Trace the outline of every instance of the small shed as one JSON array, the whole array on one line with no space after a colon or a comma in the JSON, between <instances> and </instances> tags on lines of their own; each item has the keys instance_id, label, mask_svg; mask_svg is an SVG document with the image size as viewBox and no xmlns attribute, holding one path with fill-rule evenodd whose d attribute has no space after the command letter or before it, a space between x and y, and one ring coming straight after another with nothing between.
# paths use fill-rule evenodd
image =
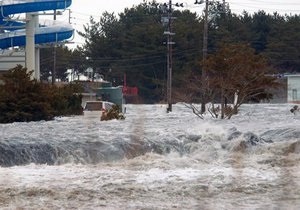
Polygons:
<instances>
[{"instance_id":1,"label":"small shed","mask_svg":"<svg viewBox=\"0 0 300 210\"><path fill-rule=\"evenodd\" d=\"M287 75L288 80L287 83L287 95L288 103L300 104L300 74L296 74L292 75Z\"/></svg>"}]
</instances>

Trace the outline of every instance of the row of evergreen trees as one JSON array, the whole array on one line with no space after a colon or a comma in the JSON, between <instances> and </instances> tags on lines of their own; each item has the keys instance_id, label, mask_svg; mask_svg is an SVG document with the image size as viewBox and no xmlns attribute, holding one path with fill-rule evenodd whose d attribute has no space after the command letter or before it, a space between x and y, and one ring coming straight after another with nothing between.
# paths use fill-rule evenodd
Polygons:
<instances>
[{"instance_id":1,"label":"row of evergreen trees","mask_svg":"<svg viewBox=\"0 0 300 210\"><path fill-rule=\"evenodd\" d=\"M23 122L46 120L51 120L57 116L64 116L69 115L82 114L81 99L81 94L73 94L82 92L81 86L75 84L71 84L60 87L44 83L38 82L35 80L31 80L31 76L32 72L27 73L27 69L19 65L13 69L4 74L0 78L1 83L0 86L0 123Z\"/></svg>"},{"instance_id":2,"label":"row of evergreen trees","mask_svg":"<svg viewBox=\"0 0 300 210\"><path fill-rule=\"evenodd\" d=\"M139 93L146 103L157 102L165 99L166 89L166 45L162 44L167 41L163 33L166 29L161 20L165 15L161 9L161 5L154 1L149 3L145 2L131 8L127 8L117 16L113 13L104 12L98 22L91 16L90 22L86 24L84 30L80 33L86 40L84 45L74 50L69 49L65 47L57 49L57 76L63 80L66 78L66 68L72 68L77 72L83 72L88 66L104 75L106 79L122 84L123 73L127 73L127 85L139 87ZM256 53L264 56L268 59L268 64L279 72L300 72L300 15L294 15L266 14L263 10L252 14L245 12L240 15L232 13L229 6L225 8L216 2L210 4L209 9L208 53L213 54L217 51L220 43L246 44L254 49ZM173 86L179 89L186 85L186 80L181 79L193 74L201 74L201 66L203 39L203 17L188 10L174 10L172 15L176 18L172 26L176 35L172 38L176 43L173 47ZM42 53L42 70L47 77L52 68L51 49L45 49Z\"/></svg>"}]
</instances>

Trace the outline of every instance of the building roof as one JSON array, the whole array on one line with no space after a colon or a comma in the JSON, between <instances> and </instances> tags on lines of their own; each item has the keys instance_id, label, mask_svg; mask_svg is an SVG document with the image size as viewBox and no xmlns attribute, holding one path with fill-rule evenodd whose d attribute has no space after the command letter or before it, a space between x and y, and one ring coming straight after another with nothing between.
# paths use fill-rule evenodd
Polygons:
<instances>
[{"instance_id":1,"label":"building roof","mask_svg":"<svg viewBox=\"0 0 300 210\"><path fill-rule=\"evenodd\" d=\"M284 75L287 77L300 77L300 74L286 74L288 75Z\"/></svg>"}]
</instances>

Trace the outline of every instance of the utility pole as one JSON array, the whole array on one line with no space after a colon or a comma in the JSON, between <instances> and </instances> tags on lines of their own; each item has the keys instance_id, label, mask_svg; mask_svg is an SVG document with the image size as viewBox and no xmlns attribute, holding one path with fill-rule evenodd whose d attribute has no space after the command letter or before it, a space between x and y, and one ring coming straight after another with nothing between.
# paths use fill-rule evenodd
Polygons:
<instances>
[{"instance_id":1,"label":"utility pole","mask_svg":"<svg viewBox=\"0 0 300 210\"><path fill-rule=\"evenodd\" d=\"M172 36L174 35L172 32L172 0L169 0L168 11L168 30L167 37L168 35L167 44L168 55L167 62L167 104L168 102L167 112L171 112L172 110L172 44L173 44L172 40Z\"/></svg>"},{"instance_id":2,"label":"utility pole","mask_svg":"<svg viewBox=\"0 0 300 210\"><path fill-rule=\"evenodd\" d=\"M172 36L176 34L172 32L172 19L173 21L174 17L172 17L172 0L169 0L169 1L168 5L167 3L163 4L163 12L166 13L167 13L167 17L162 17L163 24L167 27L167 31L164 31L164 35L167 35L167 43L166 41L167 47L167 104L168 104L167 108L167 112L171 112L172 110L172 49L172 45L176 43L172 41Z\"/></svg>"},{"instance_id":3,"label":"utility pole","mask_svg":"<svg viewBox=\"0 0 300 210\"><path fill-rule=\"evenodd\" d=\"M208 32L208 0L206 0L205 5L204 18L204 22L203 39L203 60L206 59L207 55L207 48ZM202 74L205 79L206 75L206 73L205 69L202 73Z\"/></svg>"},{"instance_id":4,"label":"utility pole","mask_svg":"<svg viewBox=\"0 0 300 210\"><path fill-rule=\"evenodd\" d=\"M52 82L53 86L55 84L56 76L56 56L57 58L56 53L56 45L54 42L53 53L53 62L52 77ZM54 22L56 19L56 10L54 10Z\"/></svg>"},{"instance_id":5,"label":"utility pole","mask_svg":"<svg viewBox=\"0 0 300 210\"><path fill-rule=\"evenodd\" d=\"M172 0L169 0L169 2L167 5L166 3L162 5L162 9L164 13L167 13L167 17L162 17L162 21L165 27L166 25L167 27L167 31L164 31L164 35L167 35L167 83L167 102L168 106L167 108L167 112L172 112L172 69L173 65L172 58L172 50L173 52L172 45L176 44L173 42L172 38L175 34L172 30L172 23L173 19L177 19L176 18L172 16ZM177 6L175 7L183 7L183 3L177 3L173 5Z\"/></svg>"},{"instance_id":6,"label":"utility pole","mask_svg":"<svg viewBox=\"0 0 300 210\"><path fill-rule=\"evenodd\" d=\"M206 0L205 4L204 19L203 39L203 61L207 58L208 44L208 5L208 0ZM202 74L201 78L202 82L202 96L201 109L201 113L204 113L206 110L206 102L207 98L206 94L208 86L207 81L207 73L205 68L203 66L202 69Z\"/></svg>"},{"instance_id":7,"label":"utility pole","mask_svg":"<svg viewBox=\"0 0 300 210\"><path fill-rule=\"evenodd\" d=\"M207 0L205 0L204 18L203 33L203 46L202 50L203 54L203 61L206 59L208 50L208 15L209 1ZM207 82L207 72L205 68L203 67L202 66L202 71L201 82L202 90L201 113L204 113L206 110L206 104L207 98L206 94L208 86ZM193 4L200 4L204 3L204 0L199 0L201 1L195 0L197 1Z\"/></svg>"}]
</instances>

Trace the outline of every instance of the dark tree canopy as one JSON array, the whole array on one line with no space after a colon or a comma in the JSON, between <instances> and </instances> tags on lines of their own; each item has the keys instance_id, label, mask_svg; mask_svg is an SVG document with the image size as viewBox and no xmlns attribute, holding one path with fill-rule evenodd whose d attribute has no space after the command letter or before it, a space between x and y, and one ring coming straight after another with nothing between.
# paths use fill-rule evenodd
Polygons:
<instances>
[{"instance_id":1,"label":"dark tree canopy","mask_svg":"<svg viewBox=\"0 0 300 210\"><path fill-rule=\"evenodd\" d=\"M144 2L137 6L132 8L127 8L120 14L118 19L114 14L105 12L98 23L92 18L81 34L87 40L83 48L92 63L94 69L104 75L106 79L111 80L117 85L123 85L123 74L126 73L127 77L127 84L130 86L138 86L140 95L146 103L157 102L164 99L167 59L167 54L166 45L162 44L166 42L166 38L163 34L167 29L163 26L161 19L163 15L159 4L155 2L148 3ZM178 44L174 45L173 55L174 57L174 77L179 77L187 71L197 68L195 62L201 51L200 46L201 25L196 15L188 11L174 11L174 16L178 17L174 24L174 30L176 27L177 32L174 38Z\"/></svg>"},{"instance_id":2,"label":"dark tree canopy","mask_svg":"<svg viewBox=\"0 0 300 210\"><path fill-rule=\"evenodd\" d=\"M58 87L47 84L44 84L30 79L32 72L27 73L27 69L19 65L15 68L2 75L0 79L2 82L0 85L0 123L22 122L46 120L52 120L55 116L59 116L77 114L82 114L81 101L81 95L73 94L82 92L81 87L72 84L62 87Z\"/></svg>"},{"instance_id":3,"label":"dark tree canopy","mask_svg":"<svg viewBox=\"0 0 300 210\"><path fill-rule=\"evenodd\" d=\"M167 55L166 36L162 34L168 30L162 21L165 16L158 2L144 2L131 8L126 8L123 13L117 14L104 12L98 22L92 16L81 35L87 40L81 49L82 54L88 59L88 65L98 72L104 75L106 79L111 81L116 85L123 85L123 74L126 73L128 86L138 86L140 95L146 103L165 101L167 66ZM268 60L270 65L280 72L300 72L300 67L300 45L300 15L281 15L277 13L271 14L261 11L251 14L245 12L240 15L232 13L228 4L224 6L216 1L210 4L209 8L208 53L214 55L220 43L246 44L252 47L257 54L262 54ZM203 38L203 17L184 9L178 11L174 6L173 15L176 19L173 20L172 27L174 33L173 40L175 44L172 51L173 57L173 89L182 89L186 84L185 80L192 74L201 74L201 68L198 64L202 58Z\"/></svg>"}]
</instances>

